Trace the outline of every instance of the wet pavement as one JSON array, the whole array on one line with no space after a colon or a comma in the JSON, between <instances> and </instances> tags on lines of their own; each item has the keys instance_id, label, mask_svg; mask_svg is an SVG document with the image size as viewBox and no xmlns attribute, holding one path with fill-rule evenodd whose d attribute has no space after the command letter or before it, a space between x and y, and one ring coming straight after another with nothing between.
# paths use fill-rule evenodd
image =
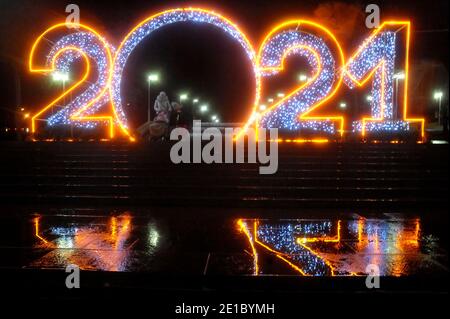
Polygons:
<instances>
[{"instance_id":1,"label":"wet pavement","mask_svg":"<svg viewBox=\"0 0 450 319\"><path fill-rule=\"evenodd\" d=\"M314 298L312 291L323 293L348 292L369 293L365 281L368 265L376 265L383 279L383 291L394 292L440 294L447 291L445 283L448 277L448 146L425 144L380 144L334 143L323 145L280 145L278 173L271 175L259 175L256 164L210 165L174 165L168 158L169 144L81 143L4 143L4 155L1 159L0 205L0 269L5 286L22 298L24 293L31 298L89 298L104 295L135 298L164 295L162 305L172 302L174 296L197 296L196 302L217 294L236 297L237 303L252 296L257 303L264 299L272 303L275 295L286 301L298 298ZM69 263L81 267L82 288L78 294L66 287L66 267Z\"/></svg>"},{"instance_id":2,"label":"wet pavement","mask_svg":"<svg viewBox=\"0 0 450 319\"><path fill-rule=\"evenodd\" d=\"M265 213L258 218L258 213L246 214L252 218L239 218L239 212L215 214L185 211L182 217L173 210L165 210L154 213L150 210L138 209L134 211L75 209L45 211L0 215L0 221L3 227L0 237L1 268L32 269L63 269L70 264L77 264L82 270L91 271L166 273L177 275L223 275L262 276L275 275L298 276L361 276L366 274L366 267L370 264L378 265L381 276L400 276L448 274L447 236L445 232L446 218L444 214L354 213L304 212L300 211L281 215L288 216L301 216L305 218L276 218L277 212Z\"/></svg>"}]
</instances>

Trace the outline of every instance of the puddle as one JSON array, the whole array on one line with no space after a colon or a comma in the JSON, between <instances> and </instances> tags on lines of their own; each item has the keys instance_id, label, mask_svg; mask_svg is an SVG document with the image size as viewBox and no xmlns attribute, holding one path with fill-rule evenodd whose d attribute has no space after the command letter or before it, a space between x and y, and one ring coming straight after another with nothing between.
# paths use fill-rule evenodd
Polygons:
<instances>
[{"instance_id":1,"label":"puddle","mask_svg":"<svg viewBox=\"0 0 450 319\"><path fill-rule=\"evenodd\" d=\"M0 267L35 268L64 268L69 264L75 264L85 270L125 272L146 272L176 274L215 275L259 275L322 276L365 276L368 265L376 265L383 276L404 276L442 273L447 272L448 256L440 237L441 233L433 231L433 225L419 217L409 218L402 215L375 215L336 214L329 218L311 219L234 219L217 216L204 217L180 216L153 216L149 213L116 212L103 215L69 214L34 214L14 219L1 217L5 230L0 237L0 251L3 255Z\"/></svg>"}]
</instances>

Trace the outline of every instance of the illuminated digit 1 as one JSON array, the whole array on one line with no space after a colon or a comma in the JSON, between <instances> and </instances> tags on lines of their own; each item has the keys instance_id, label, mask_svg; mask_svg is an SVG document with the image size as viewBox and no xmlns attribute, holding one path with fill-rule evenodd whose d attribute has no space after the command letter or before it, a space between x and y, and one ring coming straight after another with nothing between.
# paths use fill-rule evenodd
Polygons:
<instances>
[{"instance_id":1,"label":"illuminated digit 1","mask_svg":"<svg viewBox=\"0 0 450 319\"><path fill-rule=\"evenodd\" d=\"M362 119L353 123L353 130L361 133L363 137L369 132L394 132L409 131L411 122L418 122L421 126L421 137L424 137L424 118L407 118L409 66L410 21L389 21L382 24L359 48L346 64L344 81L352 89L356 86L363 86L368 80L372 78L371 108L371 117ZM393 107L393 80L395 65L397 31L390 31L385 28L389 26L399 26L406 29L405 62L403 100L403 118L400 120L396 119Z\"/></svg>"},{"instance_id":2,"label":"illuminated digit 1","mask_svg":"<svg viewBox=\"0 0 450 319\"><path fill-rule=\"evenodd\" d=\"M330 99L338 90L342 81L342 75L339 75L336 82L336 71L335 60L332 53L323 39L308 32L300 30L307 26L326 34L334 43L339 53L340 65L344 65L344 57L339 44L331 32L322 26L313 22L301 20L284 23L270 32L261 46L258 57L258 64L262 76L270 76L278 73L284 69L283 63L287 57L293 54L301 55L307 58L309 64L313 70L310 80L296 88L282 99L261 112L256 126L284 128L290 130L322 132L334 134L338 131L342 136L344 121L343 116L314 116L310 115L313 111ZM334 121L338 121L339 125L337 131Z\"/></svg>"}]
</instances>

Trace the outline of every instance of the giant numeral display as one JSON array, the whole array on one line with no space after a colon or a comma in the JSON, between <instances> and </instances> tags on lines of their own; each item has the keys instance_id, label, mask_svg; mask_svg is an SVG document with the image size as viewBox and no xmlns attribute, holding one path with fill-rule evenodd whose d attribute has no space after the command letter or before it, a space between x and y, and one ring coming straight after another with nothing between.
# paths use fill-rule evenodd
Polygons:
<instances>
[{"instance_id":1,"label":"giant numeral display","mask_svg":"<svg viewBox=\"0 0 450 319\"><path fill-rule=\"evenodd\" d=\"M341 136L345 133L345 114L324 114L317 111L329 103L344 83L351 88L362 87L372 79L371 117L364 117L352 124L353 130L364 137L370 132L410 132L411 123L419 123L420 137L424 138L424 120L420 118L410 118L408 112L408 97L409 57L411 25L409 21L389 21L384 23L369 36L349 59L345 60L343 49L331 31L322 25L308 20L292 20L284 22L270 31L264 39L257 54L247 36L228 18L209 10L198 8L182 8L163 11L140 22L129 32L115 49L94 29L86 25L57 24L44 31L33 44L29 59L30 72L50 73L56 71L68 72L75 61L84 60L85 71L81 79L31 117L32 133L37 132L40 121L45 121L47 126L71 124L82 127L93 127L103 123L107 124L110 138L116 136L114 128L118 127L122 134L134 140L122 104L121 91L122 75L129 56L142 40L163 26L180 22L188 22L212 25L232 37L244 50L254 72L255 88L253 104L248 111L251 115L241 130L242 135L248 127L278 128L294 132L300 136L305 132ZM265 90L263 80L283 72L285 59L295 54L305 58L311 70L311 75L305 83L298 85L282 98L260 112L259 104ZM405 78L402 93L401 119L393 110L393 77L396 66L396 49L399 45L399 32L405 32L404 55L404 70ZM47 113L56 103L63 104L63 108L49 117ZM50 38L54 33L56 37L51 48L46 47L44 39ZM71 92L78 94L69 103L60 103ZM87 81L95 69L96 80Z\"/></svg>"}]
</instances>

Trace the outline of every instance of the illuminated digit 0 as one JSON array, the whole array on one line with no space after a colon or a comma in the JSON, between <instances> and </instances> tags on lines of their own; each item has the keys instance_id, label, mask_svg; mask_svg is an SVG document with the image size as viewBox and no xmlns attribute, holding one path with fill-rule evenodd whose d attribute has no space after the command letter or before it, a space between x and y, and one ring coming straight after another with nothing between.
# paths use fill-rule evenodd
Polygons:
<instances>
[{"instance_id":1,"label":"illuminated digit 0","mask_svg":"<svg viewBox=\"0 0 450 319\"><path fill-rule=\"evenodd\" d=\"M254 71L256 91L253 105L257 105L259 100L259 93L260 77L256 67L256 56L253 47L243 32L233 23L225 17L209 10L198 8L179 8L164 11L151 16L142 21L129 32L122 41L117 49L114 60L113 76L110 91L112 105L118 123L123 133L131 137L125 113L122 106L121 89L122 74L128 58L133 50L142 40L153 32L164 26L180 22L188 22L212 25L223 31L239 43L245 52L251 64Z\"/></svg>"}]
</instances>

